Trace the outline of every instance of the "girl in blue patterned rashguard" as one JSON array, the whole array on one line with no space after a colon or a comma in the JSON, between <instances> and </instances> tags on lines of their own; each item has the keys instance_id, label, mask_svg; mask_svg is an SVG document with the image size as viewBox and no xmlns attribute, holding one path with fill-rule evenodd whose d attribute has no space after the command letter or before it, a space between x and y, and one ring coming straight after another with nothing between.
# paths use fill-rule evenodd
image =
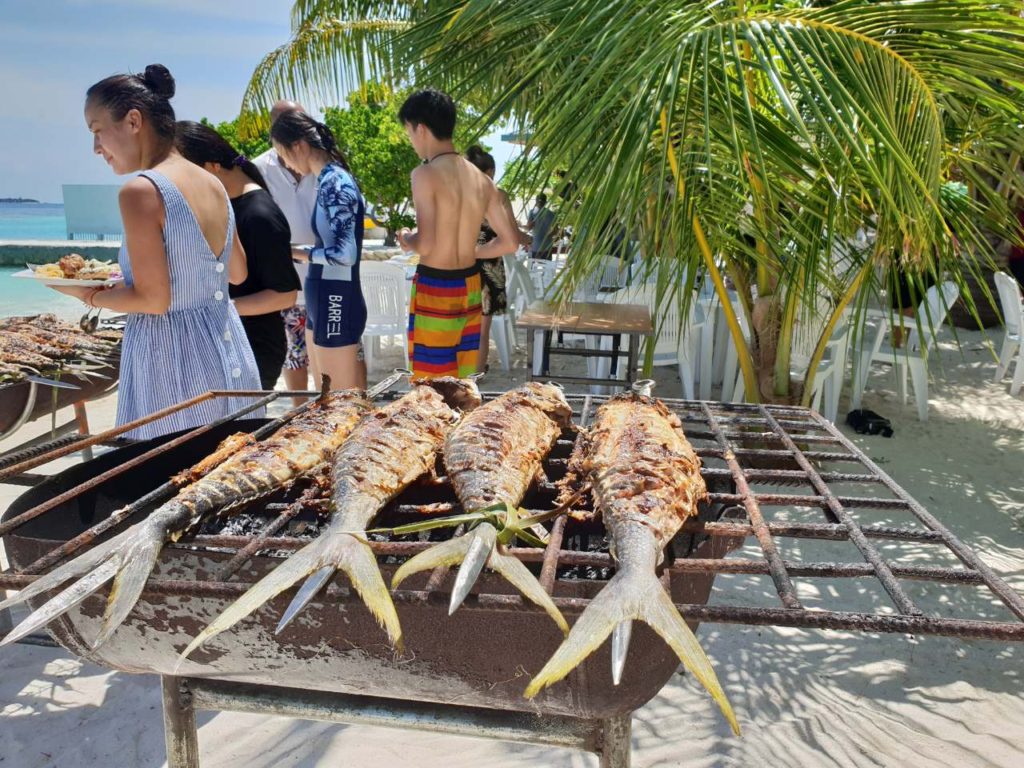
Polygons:
<instances>
[{"instance_id":1,"label":"girl in blue patterned rashguard","mask_svg":"<svg viewBox=\"0 0 1024 768\"><path fill-rule=\"evenodd\" d=\"M271 128L271 139L278 154L287 165L302 174L313 173L317 175L317 201L312 222L317 244L311 249L296 248L293 252L295 258L308 261L310 266L305 285L307 316L306 334L314 380L319 380L319 374L330 375L333 388L366 388L366 369L362 357L360 339L365 329L367 314L359 279L359 264L362 247L365 206L361 193L328 128L303 112L293 111L280 115Z\"/></svg>"}]
</instances>

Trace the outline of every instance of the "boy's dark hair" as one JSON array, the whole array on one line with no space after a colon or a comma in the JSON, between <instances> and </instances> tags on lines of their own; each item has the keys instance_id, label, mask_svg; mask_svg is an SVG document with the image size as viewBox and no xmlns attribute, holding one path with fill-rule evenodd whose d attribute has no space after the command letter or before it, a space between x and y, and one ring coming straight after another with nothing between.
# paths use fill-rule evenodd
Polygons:
<instances>
[{"instance_id":1,"label":"boy's dark hair","mask_svg":"<svg viewBox=\"0 0 1024 768\"><path fill-rule=\"evenodd\" d=\"M192 163L202 166L207 162L216 163L227 169L238 167L254 182L265 190L267 186L262 174L252 162L243 156L225 139L211 127L194 121L179 121L176 126L175 144L179 152Z\"/></svg>"},{"instance_id":2,"label":"boy's dark hair","mask_svg":"<svg viewBox=\"0 0 1024 768\"><path fill-rule=\"evenodd\" d=\"M539 206L544 206L548 203L547 197L545 193L539 193L536 199Z\"/></svg>"},{"instance_id":3,"label":"boy's dark hair","mask_svg":"<svg viewBox=\"0 0 1024 768\"><path fill-rule=\"evenodd\" d=\"M151 64L146 67L143 74L121 74L108 77L96 83L87 90L86 101L108 109L114 121L121 121L130 110L137 109L149 121L158 137L164 142L172 143L175 135L175 113L169 102L175 92L175 82L167 68L159 64Z\"/></svg>"},{"instance_id":4,"label":"boy's dark hair","mask_svg":"<svg viewBox=\"0 0 1024 768\"><path fill-rule=\"evenodd\" d=\"M398 119L404 124L410 124L414 126L425 125L438 140L452 139L456 122L456 107L451 97L444 93L433 89L427 89L413 93L407 98L399 110Z\"/></svg>"}]
</instances>

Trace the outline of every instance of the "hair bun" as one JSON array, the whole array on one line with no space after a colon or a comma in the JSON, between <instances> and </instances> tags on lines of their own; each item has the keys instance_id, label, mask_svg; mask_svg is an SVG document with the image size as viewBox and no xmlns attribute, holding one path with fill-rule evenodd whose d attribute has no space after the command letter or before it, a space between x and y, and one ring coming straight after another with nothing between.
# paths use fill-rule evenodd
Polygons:
<instances>
[{"instance_id":1,"label":"hair bun","mask_svg":"<svg viewBox=\"0 0 1024 768\"><path fill-rule=\"evenodd\" d=\"M175 93L175 82L173 77L167 68L161 64L151 64L147 66L141 79L146 86L158 96L167 99L171 99Z\"/></svg>"}]
</instances>

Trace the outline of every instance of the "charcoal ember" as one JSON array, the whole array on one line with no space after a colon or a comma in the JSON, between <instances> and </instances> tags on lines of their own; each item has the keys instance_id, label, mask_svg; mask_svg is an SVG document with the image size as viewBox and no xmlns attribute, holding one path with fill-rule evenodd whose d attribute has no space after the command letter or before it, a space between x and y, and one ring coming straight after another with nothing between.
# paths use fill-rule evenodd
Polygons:
<instances>
[{"instance_id":1,"label":"charcoal ember","mask_svg":"<svg viewBox=\"0 0 1024 768\"><path fill-rule=\"evenodd\" d=\"M265 517L249 513L242 513L223 518L211 518L202 525L199 532L201 535L246 536L253 536L259 533L265 526L267 521Z\"/></svg>"},{"instance_id":2,"label":"charcoal ember","mask_svg":"<svg viewBox=\"0 0 1024 768\"><path fill-rule=\"evenodd\" d=\"M608 551L608 540L606 535L591 533L581 533L576 535L566 537L563 541L563 549L578 552L596 552L600 553ZM609 580L613 573L613 569L606 567L597 567L590 565L575 565L557 569L557 578L569 580Z\"/></svg>"},{"instance_id":3,"label":"charcoal ember","mask_svg":"<svg viewBox=\"0 0 1024 768\"><path fill-rule=\"evenodd\" d=\"M327 522L319 519L309 520L304 520L300 519L291 523L288 529L288 535L297 538L315 538L319 536Z\"/></svg>"}]
</instances>

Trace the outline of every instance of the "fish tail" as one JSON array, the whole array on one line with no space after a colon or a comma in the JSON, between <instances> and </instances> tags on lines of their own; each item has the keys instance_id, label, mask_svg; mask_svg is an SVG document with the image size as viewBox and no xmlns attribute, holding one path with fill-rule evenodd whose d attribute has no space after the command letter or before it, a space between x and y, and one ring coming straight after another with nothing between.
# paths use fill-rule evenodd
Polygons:
<instances>
[{"instance_id":1,"label":"fish tail","mask_svg":"<svg viewBox=\"0 0 1024 768\"><path fill-rule=\"evenodd\" d=\"M499 551L496 547L496 529L488 523L482 523L468 533L436 545L418 554L402 565L395 573L392 580L392 588L396 589L407 578L416 573L444 566L461 565L453 589L449 614L464 601L484 565L496 572L508 581L528 599L544 609L564 632L568 632L568 625L558 609L536 578L517 558Z\"/></svg>"},{"instance_id":2,"label":"fish tail","mask_svg":"<svg viewBox=\"0 0 1024 768\"><path fill-rule=\"evenodd\" d=\"M502 553L496 550L489 559L487 565L510 583L525 597L543 609L555 622L564 634L569 634L569 627L564 617L554 603L551 597L537 579L519 559L511 555Z\"/></svg>"},{"instance_id":3,"label":"fish tail","mask_svg":"<svg viewBox=\"0 0 1024 768\"><path fill-rule=\"evenodd\" d=\"M0 605L5 608L56 588L70 579L81 576L79 580L59 593L30 615L1 641L0 645L9 644L44 626L80 603L113 579L114 584L107 602L101 631L90 645L94 650L108 640L134 607L154 566L167 534L167 527L160 517L137 524L111 539L38 579L31 585Z\"/></svg>"},{"instance_id":4,"label":"fish tail","mask_svg":"<svg viewBox=\"0 0 1024 768\"><path fill-rule=\"evenodd\" d=\"M372 550L364 541L352 535L343 534L338 537L340 541L336 566L348 576L353 586L381 627L386 631L393 646L400 651L403 647L402 632L395 607Z\"/></svg>"},{"instance_id":5,"label":"fish tail","mask_svg":"<svg viewBox=\"0 0 1024 768\"><path fill-rule=\"evenodd\" d=\"M101 545L78 557L39 577L28 586L22 589L15 594L0 602L0 611L22 603L34 597L57 588L72 578L83 575L97 566L107 559L110 554L111 547L107 545Z\"/></svg>"},{"instance_id":6,"label":"fish tail","mask_svg":"<svg viewBox=\"0 0 1024 768\"><path fill-rule=\"evenodd\" d=\"M525 696L532 699L544 688L561 680L604 642L620 624L638 619L649 625L673 650L687 669L700 681L718 705L734 732L739 735L739 725L709 661L690 628L682 618L654 573L619 571L577 619L566 639L526 688Z\"/></svg>"},{"instance_id":7,"label":"fish tail","mask_svg":"<svg viewBox=\"0 0 1024 768\"><path fill-rule=\"evenodd\" d=\"M313 552L320 540L317 540L292 555L254 585L226 609L191 641L180 655L180 660L184 660L194 651L213 637L230 628L269 601L302 579L314 573L326 564L318 556L319 552Z\"/></svg>"},{"instance_id":8,"label":"fish tail","mask_svg":"<svg viewBox=\"0 0 1024 768\"><path fill-rule=\"evenodd\" d=\"M181 655L182 661L201 645L213 637L228 629L269 601L304 578L309 579L286 610L278 627L279 632L307 604L338 569L347 573L356 589L380 624L385 628L393 644L399 648L401 644L401 632L396 612L371 550L365 543L347 534L327 533L292 555L247 591L189 643Z\"/></svg>"},{"instance_id":9,"label":"fish tail","mask_svg":"<svg viewBox=\"0 0 1024 768\"><path fill-rule=\"evenodd\" d=\"M99 634L91 644L94 650L107 641L127 617L137 602L155 566L166 539L162 530L156 527L143 525L122 551L121 564L114 578L104 613L103 623Z\"/></svg>"},{"instance_id":10,"label":"fish tail","mask_svg":"<svg viewBox=\"0 0 1024 768\"><path fill-rule=\"evenodd\" d=\"M43 627L79 604L115 576L118 566L115 560L110 558L32 613L0 641L0 646L11 644Z\"/></svg>"},{"instance_id":11,"label":"fish tail","mask_svg":"<svg viewBox=\"0 0 1024 768\"><path fill-rule=\"evenodd\" d=\"M432 570L438 567L448 567L462 562L469 548L471 542L465 537L459 536L438 544L419 553L401 565L393 575L391 587L395 589L410 576L423 571Z\"/></svg>"}]
</instances>

